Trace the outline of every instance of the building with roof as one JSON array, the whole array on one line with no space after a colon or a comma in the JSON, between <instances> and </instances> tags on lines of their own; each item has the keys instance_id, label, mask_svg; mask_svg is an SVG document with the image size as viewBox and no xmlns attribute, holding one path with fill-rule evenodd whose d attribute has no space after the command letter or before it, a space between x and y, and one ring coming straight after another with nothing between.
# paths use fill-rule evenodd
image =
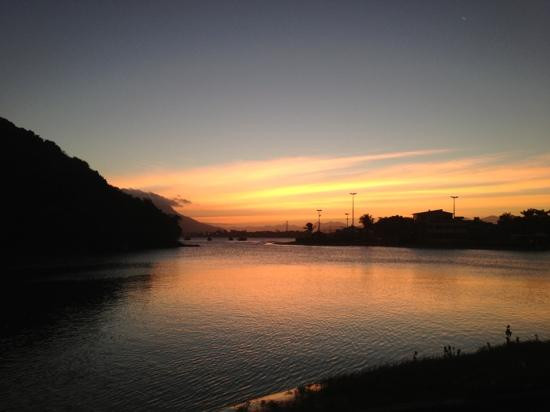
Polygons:
<instances>
[{"instance_id":1,"label":"building with roof","mask_svg":"<svg viewBox=\"0 0 550 412\"><path fill-rule=\"evenodd\" d=\"M447 212L441 209L430 211L432 210L421 212L413 213L413 218L416 223L447 223L453 221L453 215L451 212Z\"/></svg>"}]
</instances>

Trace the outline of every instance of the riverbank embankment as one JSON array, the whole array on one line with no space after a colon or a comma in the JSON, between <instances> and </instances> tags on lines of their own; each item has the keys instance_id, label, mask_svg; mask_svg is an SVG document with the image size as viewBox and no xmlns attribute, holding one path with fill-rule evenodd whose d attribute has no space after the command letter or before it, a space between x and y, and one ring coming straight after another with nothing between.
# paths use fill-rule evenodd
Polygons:
<instances>
[{"instance_id":1,"label":"riverbank embankment","mask_svg":"<svg viewBox=\"0 0 550 412\"><path fill-rule=\"evenodd\" d=\"M449 411L494 410L506 411L531 410L537 411L550 410L550 342L534 340L520 343L516 342L494 347L488 344L474 353L465 354L454 348L446 347L443 356L417 359L415 355L409 360L396 364L386 365L353 374L329 378L316 385L306 386L285 392L288 396L276 397L264 397L237 405L233 410L242 411L372 411Z\"/></svg>"}]
</instances>

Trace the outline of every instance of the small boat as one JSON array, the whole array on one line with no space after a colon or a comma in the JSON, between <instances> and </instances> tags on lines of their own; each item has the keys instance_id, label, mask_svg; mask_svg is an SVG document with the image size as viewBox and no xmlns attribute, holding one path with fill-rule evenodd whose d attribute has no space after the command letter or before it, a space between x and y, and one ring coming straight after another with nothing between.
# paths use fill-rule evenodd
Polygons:
<instances>
[{"instance_id":1,"label":"small boat","mask_svg":"<svg viewBox=\"0 0 550 412\"><path fill-rule=\"evenodd\" d=\"M228 239L229 241L233 241L234 240L233 237L230 236Z\"/></svg>"},{"instance_id":2,"label":"small boat","mask_svg":"<svg viewBox=\"0 0 550 412\"><path fill-rule=\"evenodd\" d=\"M191 237L190 236L186 236L185 235L184 240L191 240Z\"/></svg>"},{"instance_id":3,"label":"small boat","mask_svg":"<svg viewBox=\"0 0 550 412\"><path fill-rule=\"evenodd\" d=\"M241 236L240 238L239 236L237 240L240 241L245 241L248 239L245 237Z\"/></svg>"},{"instance_id":4,"label":"small boat","mask_svg":"<svg viewBox=\"0 0 550 412\"><path fill-rule=\"evenodd\" d=\"M208 236L207 239L207 241L212 241L212 237L210 236Z\"/></svg>"}]
</instances>

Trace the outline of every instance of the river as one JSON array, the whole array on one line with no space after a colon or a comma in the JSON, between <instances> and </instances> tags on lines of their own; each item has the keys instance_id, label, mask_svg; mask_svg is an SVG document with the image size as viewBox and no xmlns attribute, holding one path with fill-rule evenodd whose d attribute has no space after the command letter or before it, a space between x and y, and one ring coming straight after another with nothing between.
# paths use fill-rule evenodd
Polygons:
<instances>
[{"instance_id":1,"label":"river","mask_svg":"<svg viewBox=\"0 0 550 412\"><path fill-rule=\"evenodd\" d=\"M85 410L217 410L235 402L387 362L411 358L415 350L422 356L441 354L443 345L451 345L469 352L487 343L503 343L505 326L510 323L514 337L550 339L550 253L465 250L436 250L376 247L326 247L275 245L266 240L235 242L217 239L211 242L199 241L201 247L142 252L76 261L59 262L46 272L39 268L3 275L8 281L2 292L2 326L0 338L0 409L27 410L66 409Z\"/></svg>"}]
</instances>

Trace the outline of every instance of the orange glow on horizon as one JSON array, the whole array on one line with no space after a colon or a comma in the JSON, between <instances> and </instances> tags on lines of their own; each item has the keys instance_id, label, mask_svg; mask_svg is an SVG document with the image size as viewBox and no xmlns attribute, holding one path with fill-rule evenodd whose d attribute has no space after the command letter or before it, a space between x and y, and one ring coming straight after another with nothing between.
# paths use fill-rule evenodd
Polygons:
<instances>
[{"instance_id":1,"label":"orange glow on horizon","mask_svg":"<svg viewBox=\"0 0 550 412\"><path fill-rule=\"evenodd\" d=\"M248 224L275 224L286 220L297 225L315 219L315 209L323 208L323 220L345 221L345 214L351 207L350 191L360 192L356 198L356 217L366 212L378 217L397 214L408 215L416 211L451 207L450 194L458 195L457 214L468 217L498 214L509 211L515 213L529 207L546 208L550 207L550 154L541 154L518 159L506 154L470 157L456 157L444 159L433 159L437 155L449 158L453 153L441 150L386 153L371 155L326 158L310 157L287 158L216 165L202 168L152 172L139 175L111 177L108 181L117 186L151 191L169 198L179 195L191 200L192 204L177 209L182 213L207 223Z\"/></svg>"}]
</instances>

